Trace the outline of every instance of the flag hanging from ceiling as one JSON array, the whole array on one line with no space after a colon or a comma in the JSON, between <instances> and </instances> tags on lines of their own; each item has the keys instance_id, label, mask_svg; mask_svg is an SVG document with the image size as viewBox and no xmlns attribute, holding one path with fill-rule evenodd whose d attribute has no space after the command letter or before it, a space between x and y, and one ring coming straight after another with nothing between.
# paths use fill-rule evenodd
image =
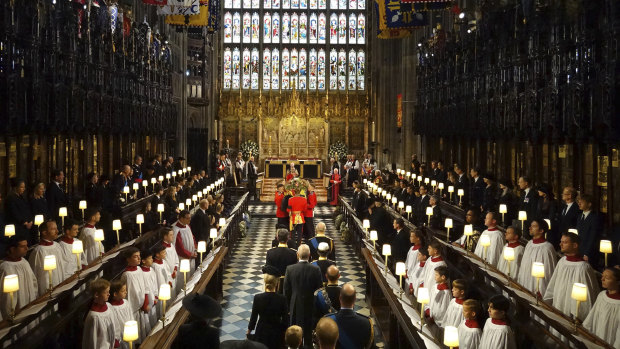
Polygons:
<instances>
[{"instance_id":1,"label":"flag hanging from ceiling","mask_svg":"<svg viewBox=\"0 0 620 349\"><path fill-rule=\"evenodd\" d=\"M200 13L201 1L199 0L189 0L191 1L189 6L181 5L170 5L162 6L158 7L157 12L158 15L196 15ZM170 1L167 2L170 3Z\"/></svg>"},{"instance_id":2,"label":"flag hanging from ceiling","mask_svg":"<svg viewBox=\"0 0 620 349\"><path fill-rule=\"evenodd\" d=\"M400 2L405 3L411 3L414 7L415 11L422 11L420 12L430 11L443 10L449 8L452 4L452 0L400 0Z\"/></svg>"}]
</instances>

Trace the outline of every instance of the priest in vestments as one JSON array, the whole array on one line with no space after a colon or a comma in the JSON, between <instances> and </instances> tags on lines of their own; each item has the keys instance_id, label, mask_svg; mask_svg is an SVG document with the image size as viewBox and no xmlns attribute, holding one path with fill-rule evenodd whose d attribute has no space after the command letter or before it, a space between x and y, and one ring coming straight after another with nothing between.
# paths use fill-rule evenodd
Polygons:
<instances>
[{"instance_id":1,"label":"priest in vestments","mask_svg":"<svg viewBox=\"0 0 620 349\"><path fill-rule=\"evenodd\" d=\"M497 229L497 213L493 212L486 213L485 224L488 228L481 235L474 253L479 257L485 260L490 264L496 267L502 254L503 247L505 243L505 238L503 233ZM486 249L486 254L481 242L484 236L488 236L490 240L490 245Z\"/></svg>"},{"instance_id":2,"label":"priest in vestments","mask_svg":"<svg viewBox=\"0 0 620 349\"><path fill-rule=\"evenodd\" d=\"M556 263L556 253L552 244L546 241L545 234L548 229L547 223L541 219L533 219L530 225L529 231L532 238L525 247L519 269L517 281L520 284L531 292L536 292L537 282L536 278L532 276L531 271L533 263L538 262L543 263L544 267L545 277L540 279L539 290L540 296L544 295L549 281L553 274Z\"/></svg>"},{"instance_id":3,"label":"priest in vestments","mask_svg":"<svg viewBox=\"0 0 620 349\"><path fill-rule=\"evenodd\" d=\"M608 268L604 270L601 280L603 288L606 289L599 294L594 305L585 320L583 326L615 348L620 348L620 269L616 268Z\"/></svg>"},{"instance_id":4,"label":"priest in vestments","mask_svg":"<svg viewBox=\"0 0 620 349\"><path fill-rule=\"evenodd\" d=\"M39 295L43 295L49 289L49 278L48 271L44 270L44 262L45 256L54 255L56 259L56 269L52 270L52 287L61 283L64 279L65 274L64 269L63 257L60 245L54 241L58 236L58 231L56 221L48 220L40 225L41 240L39 244L34 248L29 257L29 262L34 273L37 278Z\"/></svg>"},{"instance_id":5,"label":"priest in vestments","mask_svg":"<svg viewBox=\"0 0 620 349\"><path fill-rule=\"evenodd\" d=\"M571 297L572 288L574 283L580 283L586 285L588 293L587 301L581 302L577 316L581 320L585 319L593 304L599 292L599 288L595 272L588 262L584 261L579 249L580 240L578 235L566 232L562 234L560 245L561 251L565 256L561 258L556 267L544 294L544 300L549 302L557 309L569 316L576 313L576 302Z\"/></svg>"},{"instance_id":6,"label":"priest in vestments","mask_svg":"<svg viewBox=\"0 0 620 349\"><path fill-rule=\"evenodd\" d=\"M337 168L333 169L333 173L330 178L331 200L330 205L338 205L338 197L340 188L341 178L341 177Z\"/></svg>"},{"instance_id":7,"label":"priest in vestments","mask_svg":"<svg viewBox=\"0 0 620 349\"><path fill-rule=\"evenodd\" d=\"M37 298L38 292L37 279L31 268L29 263L24 258L28 251L28 245L27 236L23 235L15 235L8 240L7 255L3 262L0 265L0 295L0 311L3 319L7 319L11 312L11 298L9 293L3 293L4 282L4 278L8 275L16 274L18 276L19 288L14 295L15 310L19 310ZM44 279L40 282L47 284Z\"/></svg>"}]
</instances>

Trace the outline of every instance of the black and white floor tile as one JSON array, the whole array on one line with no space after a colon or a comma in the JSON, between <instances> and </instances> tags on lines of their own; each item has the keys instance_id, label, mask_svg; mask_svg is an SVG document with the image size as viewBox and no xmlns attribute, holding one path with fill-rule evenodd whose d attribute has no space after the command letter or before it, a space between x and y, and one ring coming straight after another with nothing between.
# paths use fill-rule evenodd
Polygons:
<instances>
[{"instance_id":1,"label":"black and white floor tile","mask_svg":"<svg viewBox=\"0 0 620 349\"><path fill-rule=\"evenodd\" d=\"M276 212L276 208L275 204L271 203L262 203L260 204L252 205L249 213L253 216L270 216L275 217ZM335 206L325 205L327 204L323 204L315 207L314 212L315 216L322 217L331 216L336 208Z\"/></svg>"},{"instance_id":2,"label":"black and white floor tile","mask_svg":"<svg viewBox=\"0 0 620 349\"><path fill-rule=\"evenodd\" d=\"M265 262L266 252L270 248L276 222L275 213L275 206L259 204L250 206L251 226L246 237L233 248L231 261L225 269L222 306L223 310L222 318L217 320L215 324L220 326L221 331L220 340L244 339L246 334L254 295L264 291L261 269ZM334 239L336 247L336 261L341 273L340 283L349 283L355 286L357 291L356 311L367 316L371 315L370 310L365 301L365 273L364 268L352 248L341 241L338 233L334 231L334 226L330 215L335 208L328 206L317 207L324 217L315 218L315 222L323 221L327 226L328 236ZM379 347L383 347L379 330L375 329ZM265 218L266 212L273 210L273 215Z\"/></svg>"}]
</instances>

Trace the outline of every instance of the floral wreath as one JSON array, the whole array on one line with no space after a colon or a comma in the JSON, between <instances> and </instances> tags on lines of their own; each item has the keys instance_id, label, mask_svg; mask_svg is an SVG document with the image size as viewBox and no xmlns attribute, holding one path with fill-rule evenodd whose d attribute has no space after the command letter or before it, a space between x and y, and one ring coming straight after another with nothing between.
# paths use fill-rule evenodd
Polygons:
<instances>
[{"instance_id":1,"label":"floral wreath","mask_svg":"<svg viewBox=\"0 0 620 349\"><path fill-rule=\"evenodd\" d=\"M333 158L339 161L343 158L349 153L347 145L343 142L342 141L338 141L335 143L330 145L328 150L328 154L329 158Z\"/></svg>"},{"instance_id":2,"label":"floral wreath","mask_svg":"<svg viewBox=\"0 0 620 349\"><path fill-rule=\"evenodd\" d=\"M259 154L259 148L257 143L251 140L247 140L240 145L240 152L242 153L243 157L246 162L250 157L251 156L258 156Z\"/></svg>"},{"instance_id":3,"label":"floral wreath","mask_svg":"<svg viewBox=\"0 0 620 349\"><path fill-rule=\"evenodd\" d=\"M294 196L295 195L299 194L305 197L308 191L308 185L307 181L302 179L296 178L295 178L286 183L285 186L285 191L289 194Z\"/></svg>"}]
</instances>

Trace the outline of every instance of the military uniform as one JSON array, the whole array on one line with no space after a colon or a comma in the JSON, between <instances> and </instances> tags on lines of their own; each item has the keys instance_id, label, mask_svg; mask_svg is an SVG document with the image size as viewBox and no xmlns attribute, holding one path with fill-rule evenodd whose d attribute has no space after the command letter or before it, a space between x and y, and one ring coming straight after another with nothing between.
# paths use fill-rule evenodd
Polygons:
<instances>
[{"instance_id":1,"label":"military uniform","mask_svg":"<svg viewBox=\"0 0 620 349\"><path fill-rule=\"evenodd\" d=\"M324 285L325 284L327 283L327 279L326 276L327 270L331 265L335 265L335 262L326 258L324 259L320 256L319 259L311 263L314 265L320 268L321 272L321 277Z\"/></svg>"},{"instance_id":2,"label":"military uniform","mask_svg":"<svg viewBox=\"0 0 620 349\"><path fill-rule=\"evenodd\" d=\"M339 331L339 334L337 348L369 348L373 346L374 342L374 335L372 321L369 317L360 314L351 309L341 309L338 313L325 315L337 323Z\"/></svg>"},{"instance_id":3,"label":"military uniform","mask_svg":"<svg viewBox=\"0 0 620 349\"><path fill-rule=\"evenodd\" d=\"M340 309L340 301L339 296L341 291L341 287L337 285L328 285L315 291L314 295L315 299L314 314L314 325L316 328L316 324L320 318L328 314L338 312Z\"/></svg>"},{"instance_id":4,"label":"military uniform","mask_svg":"<svg viewBox=\"0 0 620 349\"><path fill-rule=\"evenodd\" d=\"M335 253L335 246L332 239L326 236L316 236L309 240L308 244L311 252L312 260L317 260L319 256L318 253L318 247L320 243L324 242L329 245L330 251L327 257L334 261L336 260Z\"/></svg>"}]
</instances>

